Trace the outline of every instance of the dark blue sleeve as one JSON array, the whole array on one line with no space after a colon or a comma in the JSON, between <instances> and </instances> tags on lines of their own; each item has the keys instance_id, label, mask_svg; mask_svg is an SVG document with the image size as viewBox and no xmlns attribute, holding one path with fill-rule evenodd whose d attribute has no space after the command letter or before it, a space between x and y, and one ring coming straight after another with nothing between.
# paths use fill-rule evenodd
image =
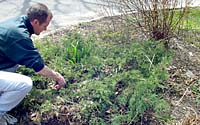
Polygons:
<instances>
[{"instance_id":1,"label":"dark blue sleeve","mask_svg":"<svg viewBox=\"0 0 200 125\"><path fill-rule=\"evenodd\" d=\"M42 59L40 54L34 46L32 40L30 39L21 39L23 40L19 40L15 42L14 42L6 48L5 54L13 61L16 63L21 65L25 65L26 67L34 69L36 72L41 71L39 70L43 69L44 65L43 59Z\"/></svg>"}]
</instances>

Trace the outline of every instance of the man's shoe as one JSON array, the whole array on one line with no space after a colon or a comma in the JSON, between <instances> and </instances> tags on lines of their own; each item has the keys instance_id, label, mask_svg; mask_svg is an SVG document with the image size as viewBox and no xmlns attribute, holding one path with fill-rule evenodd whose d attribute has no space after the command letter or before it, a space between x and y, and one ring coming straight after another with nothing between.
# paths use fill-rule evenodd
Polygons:
<instances>
[{"instance_id":1,"label":"man's shoe","mask_svg":"<svg viewBox=\"0 0 200 125\"><path fill-rule=\"evenodd\" d=\"M15 124L17 122L17 119L14 117L8 114L4 114L4 115L0 116L1 117L2 121L4 121L3 123L0 122L0 125L2 124L2 125L7 125L7 123L11 124L11 125ZM6 122L8 122L6 123ZM5 122L5 123L4 122ZM4 124L3 123L4 123ZM6 123L6 124L5 123Z\"/></svg>"}]
</instances>

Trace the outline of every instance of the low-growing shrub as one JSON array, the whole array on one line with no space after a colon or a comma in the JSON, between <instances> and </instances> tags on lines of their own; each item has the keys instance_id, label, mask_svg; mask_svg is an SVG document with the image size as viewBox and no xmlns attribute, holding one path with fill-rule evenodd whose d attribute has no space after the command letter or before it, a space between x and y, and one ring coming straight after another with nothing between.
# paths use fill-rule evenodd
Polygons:
<instances>
[{"instance_id":1,"label":"low-growing shrub","mask_svg":"<svg viewBox=\"0 0 200 125\"><path fill-rule=\"evenodd\" d=\"M165 68L170 61L171 53L169 50L165 50L163 43L153 41L137 42L131 42L127 44L116 44L108 46L109 45L95 44L98 42L92 36L88 39L83 38L80 34L71 34L63 38L60 43L52 44L48 42L37 43L38 48L45 59L49 59L47 63L50 67L59 71L64 75L68 83L66 87L58 91L50 90L49 83L53 83L52 81L40 77L22 66L19 71L32 77L36 86L21 104L19 107L24 110L28 110L30 115L35 113L38 114L40 119L29 118L34 122L47 123L51 124L52 119L56 119L57 124L67 124L71 123L84 124L111 124L115 125L122 124L136 124L146 112L151 111L157 114L161 117L168 114L166 112L169 108L168 104L162 97L162 93L158 93L156 89L164 89L162 82L168 79L168 75ZM17 107L14 112L20 112L20 115L25 115Z\"/></svg>"}]
</instances>

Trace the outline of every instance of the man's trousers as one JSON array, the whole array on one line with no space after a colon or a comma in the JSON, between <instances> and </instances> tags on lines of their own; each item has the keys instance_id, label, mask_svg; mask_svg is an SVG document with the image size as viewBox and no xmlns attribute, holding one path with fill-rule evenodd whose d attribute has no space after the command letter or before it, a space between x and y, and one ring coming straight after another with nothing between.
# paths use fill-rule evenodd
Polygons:
<instances>
[{"instance_id":1,"label":"man's trousers","mask_svg":"<svg viewBox=\"0 0 200 125\"><path fill-rule=\"evenodd\" d=\"M0 71L0 115L2 115L9 111L18 105L24 98L27 94L31 90L33 85L32 82L31 78L17 73L5 71Z\"/></svg>"}]
</instances>

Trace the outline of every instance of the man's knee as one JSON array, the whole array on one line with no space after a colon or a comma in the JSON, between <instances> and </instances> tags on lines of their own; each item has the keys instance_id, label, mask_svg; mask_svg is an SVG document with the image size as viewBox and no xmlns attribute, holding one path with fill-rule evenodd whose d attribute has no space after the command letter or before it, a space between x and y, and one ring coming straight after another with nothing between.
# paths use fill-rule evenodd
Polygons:
<instances>
[{"instance_id":1,"label":"man's knee","mask_svg":"<svg viewBox=\"0 0 200 125\"><path fill-rule=\"evenodd\" d=\"M26 92L32 91L31 90L33 86L33 83L30 77L25 76L25 77L21 83L22 85L22 89Z\"/></svg>"}]
</instances>

